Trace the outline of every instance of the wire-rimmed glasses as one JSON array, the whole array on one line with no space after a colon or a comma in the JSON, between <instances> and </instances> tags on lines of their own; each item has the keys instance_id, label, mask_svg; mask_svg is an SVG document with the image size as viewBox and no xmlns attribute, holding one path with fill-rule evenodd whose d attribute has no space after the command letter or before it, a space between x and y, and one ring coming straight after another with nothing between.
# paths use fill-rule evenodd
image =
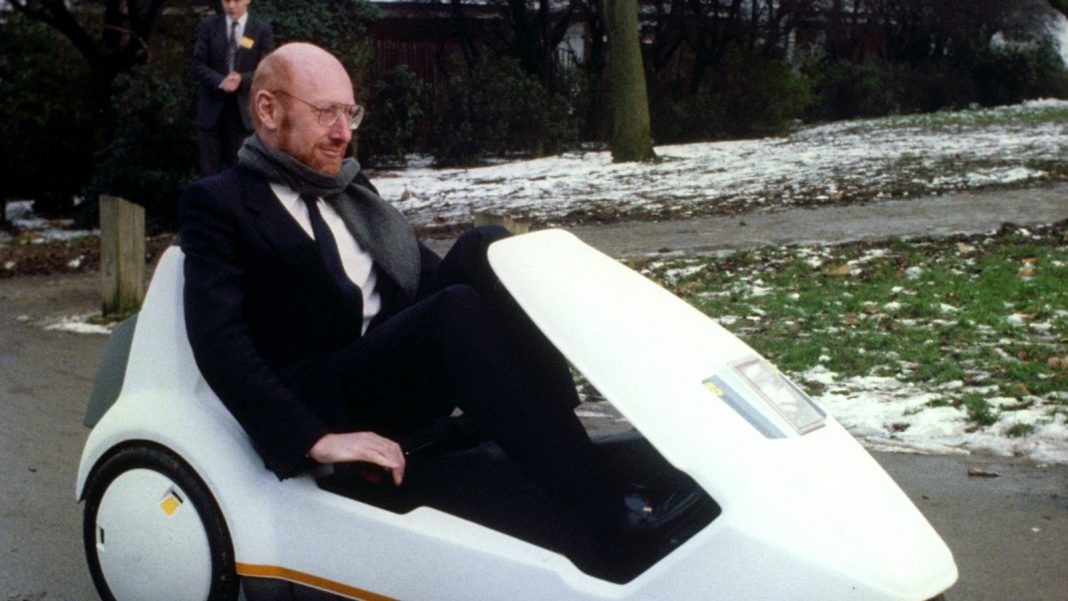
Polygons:
<instances>
[{"instance_id":1,"label":"wire-rimmed glasses","mask_svg":"<svg viewBox=\"0 0 1068 601\"><path fill-rule=\"evenodd\" d=\"M356 130L364 116L364 108L360 105L350 105L338 103L331 104L327 107L320 107L287 91L279 89L271 92L277 94L283 94L289 97L297 100L312 108L317 114L317 122L324 127L332 127L344 114L349 119L350 129Z\"/></svg>"}]
</instances>

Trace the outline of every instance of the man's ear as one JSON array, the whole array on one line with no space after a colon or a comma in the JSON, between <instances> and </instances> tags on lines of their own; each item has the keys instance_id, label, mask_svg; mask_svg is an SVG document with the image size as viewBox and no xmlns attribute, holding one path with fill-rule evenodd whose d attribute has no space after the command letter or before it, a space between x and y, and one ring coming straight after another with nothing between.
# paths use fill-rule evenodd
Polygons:
<instances>
[{"instance_id":1,"label":"man's ear","mask_svg":"<svg viewBox=\"0 0 1068 601\"><path fill-rule=\"evenodd\" d=\"M281 117L281 110L283 110L277 98L272 94L266 90L260 90L257 91L252 101L252 107L256 114L260 122L265 129L271 131L278 129Z\"/></svg>"}]
</instances>

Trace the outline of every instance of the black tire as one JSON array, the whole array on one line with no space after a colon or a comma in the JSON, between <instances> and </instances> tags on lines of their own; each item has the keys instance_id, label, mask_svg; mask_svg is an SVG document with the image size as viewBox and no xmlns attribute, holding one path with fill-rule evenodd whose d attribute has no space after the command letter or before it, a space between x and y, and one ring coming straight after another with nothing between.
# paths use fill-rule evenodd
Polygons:
<instances>
[{"instance_id":1,"label":"black tire","mask_svg":"<svg viewBox=\"0 0 1068 601\"><path fill-rule=\"evenodd\" d=\"M134 469L149 469L167 477L184 492L197 512L207 538L211 556L211 583L208 601L235 601L239 593L239 579L235 570L233 547L228 529L216 502L207 487L193 469L167 449L147 443L124 448L110 455L97 466L89 478L84 492L83 539L88 566L94 583L101 598L106 601L131 601L115 598L105 578L97 552L97 513L102 499L113 481L124 473ZM152 574L142 574L146 578L151 578Z\"/></svg>"}]
</instances>

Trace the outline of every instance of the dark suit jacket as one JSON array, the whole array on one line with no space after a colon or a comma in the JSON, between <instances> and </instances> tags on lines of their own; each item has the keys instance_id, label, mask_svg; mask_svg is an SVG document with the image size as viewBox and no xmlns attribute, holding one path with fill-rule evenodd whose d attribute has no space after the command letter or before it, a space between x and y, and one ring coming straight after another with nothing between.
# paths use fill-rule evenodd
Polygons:
<instances>
[{"instance_id":1,"label":"dark suit jacket","mask_svg":"<svg viewBox=\"0 0 1068 601\"><path fill-rule=\"evenodd\" d=\"M185 190L180 201L181 245L186 256L184 301L187 330L195 359L207 382L244 428L269 466L281 479L311 465L305 454L324 434L343 429L343 396L335 390L300 398L293 383L306 380L330 367L324 357L353 343L362 333L362 305L342 293L321 260L315 243L284 208L262 177L239 166L195 183ZM384 303L375 324L403 308L396 285L379 269L377 287ZM440 259L422 246L421 284L428 280ZM359 183L373 187L361 173Z\"/></svg>"},{"instance_id":2,"label":"dark suit jacket","mask_svg":"<svg viewBox=\"0 0 1068 601\"><path fill-rule=\"evenodd\" d=\"M231 95L217 88L228 73L226 58L229 34L225 15L213 15L206 18L197 29L193 53L193 71L197 84L198 96L196 126L202 129L209 129L215 127L227 99L235 94L244 127L251 132L252 126L248 112L248 96L253 73L260 60L274 49L275 43L269 26L249 14L242 37L251 40L251 48L246 48L239 44L235 57L235 71L241 72L242 82L237 91Z\"/></svg>"}]
</instances>

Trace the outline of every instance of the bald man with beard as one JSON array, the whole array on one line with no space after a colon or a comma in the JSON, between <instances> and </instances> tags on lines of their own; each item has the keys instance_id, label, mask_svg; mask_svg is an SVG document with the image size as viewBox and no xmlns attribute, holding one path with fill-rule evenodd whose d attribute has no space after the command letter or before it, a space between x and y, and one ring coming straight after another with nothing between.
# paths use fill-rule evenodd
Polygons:
<instances>
[{"instance_id":1,"label":"bald man with beard","mask_svg":"<svg viewBox=\"0 0 1068 601\"><path fill-rule=\"evenodd\" d=\"M486 260L487 246L507 233L498 228L476 228L460 238L443 260L419 243L403 216L379 196L354 159L344 155L363 113L342 63L321 48L301 43L284 45L264 59L253 78L250 109L256 133L242 146L237 167L189 186L180 200L181 244L186 257L184 299L188 334L196 361L209 385L242 426L269 468L282 479L330 465L378 482L364 486L371 496L438 507L558 551L595 572L601 544L670 527L692 511L700 497L695 489L634 505L636 491L600 459L573 409L579 403L566 361L538 331L498 282ZM483 438L502 451L507 470L486 472L418 459L412 445L458 408Z\"/></svg>"}]
</instances>

